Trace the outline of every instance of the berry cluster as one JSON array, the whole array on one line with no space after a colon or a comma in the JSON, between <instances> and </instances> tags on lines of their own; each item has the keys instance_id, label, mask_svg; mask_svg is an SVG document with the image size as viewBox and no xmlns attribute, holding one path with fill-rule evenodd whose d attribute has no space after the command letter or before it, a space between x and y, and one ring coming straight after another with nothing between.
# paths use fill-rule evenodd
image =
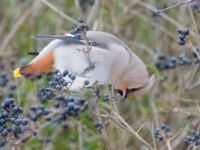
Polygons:
<instances>
[{"instance_id":1,"label":"berry cluster","mask_svg":"<svg viewBox=\"0 0 200 150\"><path fill-rule=\"evenodd\" d=\"M200 13L200 2L196 0L193 0L191 3L191 7L195 10Z\"/></svg>"},{"instance_id":2,"label":"berry cluster","mask_svg":"<svg viewBox=\"0 0 200 150\"><path fill-rule=\"evenodd\" d=\"M160 54L157 58L157 60L155 64L156 67L161 70L169 69L173 69L176 68L176 58L172 56L168 56L164 54Z\"/></svg>"},{"instance_id":3,"label":"berry cluster","mask_svg":"<svg viewBox=\"0 0 200 150\"><path fill-rule=\"evenodd\" d=\"M67 70L66 70L62 73L58 70L56 70L53 75L53 77L51 81L49 81L48 86L47 88L43 87L45 88L40 88L38 91L37 95L39 99L41 102L45 102L49 100L50 100L56 96L55 92L58 91L62 90L62 88L66 88L70 86L76 78L76 76L72 73L71 73ZM71 80L72 81L66 81L65 77L66 78L67 78Z\"/></svg>"},{"instance_id":4,"label":"berry cluster","mask_svg":"<svg viewBox=\"0 0 200 150\"><path fill-rule=\"evenodd\" d=\"M189 34L189 29L185 28L178 28L177 31L179 35L178 38L177 43L182 46L186 44L186 36L190 35Z\"/></svg>"},{"instance_id":5,"label":"berry cluster","mask_svg":"<svg viewBox=\"0 0 200 150\"><path fill-rule=\"evenodd\" d=\"M10 69L11 71L13 67L14 69L14 64L15 64L14 60L11 58L10 60L2 58L0 58L0 70L1 68L0 77L0 98L1 96L4 97L13 97L16 87L16 83L13 80L11 76Z\"/></svg>"},{"instance_id":6,"label":"berry cluster","mask_svg":"<svg viewBox=\"0 0 200 150\"><path fill-rule=\"evenodd\" d=\"M56 102L54 103L54 107L58 110L62 110L58 112L60 112L60 118L59 120L61 121L66 120L69 115L70 118L70 116L74 117L78 116L79 112L84 111L87 109L87 102L85 100L74 97L70 97L62 95L58 97Z\"/></svg>"},{"instance_id":7,"label":"berry cluster","mask_svg":"<svg viewBox=\"0 0 200 150\"><path fill-rule=\"evenodd\" d=\"M200 62L200 60L198 58L196 53L194 51L193 55L194 59L193 60L188 58L185 53L181 53L180 52L178 61L177 63L176 57L172 56L169 56L165 54L162 54L158 55L157 59L155 63L155 65L159 70L174 69L178 66L177 65L181 66L192 65L193 63L195 64L199 64ZM199 48L196 48L196 51L199 52Z\"/></svg>"},{"instance_id":8,"label":"berry cluster","mask_svg":"<svg viewBox=\"0 0 200 150\"><path fill-rule=\"evenodd\" d=\"M86 31L90 29L89 28L87 24L85 24L83 20L79 20L79 24L70 32L71 34L76 35L81 37L80 34L81 33Z\"/></svg>"},{"instance_id":9,"label":"berry cluster","mask_svg":"<svg viewBox=\"0 0 200 150\"><path fill-rule=\"evenodd\" d=\"M184 143L186 144L190 144L194 146L199 146L200 144L200 133L197 131L192 131L192 135L185 136L184 139Z\"/></svg>"},{"instance_id":10,"label":"berry cluster","mask_svg":"<svg viewBox=\"0 0 200 150\"><path fill-rule=\"evenodd\" d=\"M106 102L110 100L110 98L108 94L109 93L104 93L103 96L103 100Z\"/></svg>"},{"instance_id":11,"label":"berry cluster","mask_svg":"<svg viewBox=\"0 0 200 150\"><path fill-rule=\"evenodd\" d=\"M51 111L47 109L46 109L42 106L32 105L31 108L31 113L28 115L31 120L35 122L36 121L37 121L44 116L46 116L51 113Z\"/></svg>"},{"instance_id":12,"label":"berry cluster","mask_svg":"<svg viewBox=\"0 0 200 150\"><path fill-rule=\"evenodd\" d=\"M45 102L52 99L55 95L54 94L52 90L47 88L40 88L37 93L38 98L41 102Z\"/></svg>"},{"instance_id":13,"label":"berry cluster","mask_svg":"<svg viewBox=\"0 0 200 150\"><path fill-rule=\"evenodd\" d=\"M191 65L192 63L192 61L184 54L186 53L181 53L179 56L179 65L182 66L187 65Z\"/></svg>"},{"instance_id":14,"label":"berry cluster","mask_svg":"<svg viewBox=\"0 0 200 150\"><path fill-rule=\"evenodd\" d=\"M55 120L61 124L65 126L67 118L71 116L73 117L78 116L79 112L83 111L87 108L87 104L85 100L74 97L66 96L68 95L63 95L63 92L59 92L64 88L67 89L73 83L76 78L76 76L72 73L65 69L62 73L58 70L56 70L53 75L53 77L51 81L49 81L48 86L47 88L42 88L38 90L38 94L37 94L40 101L41 102L47 102L52 99L55 99L50 103L52 104L53 102L54 107L49 107L52 105L48 105L50 110L52 110L51 112L43 107L41 106L37 106L33 105L31 108L32 113L30 114L29 115L32 121L36 121L40 119L43 115L46 119L46 120L55 122ZM83 84L87 85L90 83L86 80Z\"/></svg>"},{"instance_id":15,"label":"berry cluster","mask_svg":"<svg viewBox=\"0 0 200 150\"><path fill-rule=\"evenodd\" d=\"M9 135L14 137L16 139L20 138L21 134L22 134L26 131L25 128L27 127L28 123L28 118L24 117L21 117L20 115L23 111L21 107L15 102L13 98L6 98L3 102L1 106L0 119L0 133L1 139L0 144L0 148L4 147L7 142L7 138Z\"/></svg>"},{"instance_id":16,"label":"berry cluster","mask_svg":"<svg viewBox=\"0 0 200 150\"><path fill-rule=\"evenodd\" d=\"M53 107L47 109L42 106L32 105L31 107L31 111L32 111L29 115L30 119L35 122L41 119L44 119L53 123L57 123L62 125L62 127L66 127L67 125L67 118L70 117L77 117L79 114L79 112L82 112L86 110L87 108L87 103L85 100L74 97L72 97L61 95L60 96L56 96L58 97L53 101Z\"/></svg>"},{"instance_id":17,"label":"berry cluster","mask_svg":"<svg viewBox=\"0 0 200 150\"><path fill-rule=\"evenodd\" d=\"M30 126L31 124L28 125L29 120L39 123L48 121L48 123L57 123L61 125L63 127L67 127L67 121L68 117L75 117L79 115L79 112L85 111L87 108L87 103L85 100L78 98L61 95L59 96L54 96L56 97L55 101L50 101L53 102L53 108L52 105L48 105L48 109L41 105L40 106L36 105L32 105L30 109L30 113L28 114L26 118L20 116L23 111L21 107L15 102L13 98L6 98L2 104L2 109L0 113L0 149L9 144L9 141L10 136L13 136L14 139L19 139L23 136L22 135L26 133L25 131L32 131L32 133L36 135L36 133L38 133L33 131L38 129L34 126ZM50 91L42 91L47 93ZM45 140L45 142L49 142L49 140ZM13 145L10 143L9 145Z\"/></svg>"},{"instance_id":18,"label":"berry cluster","mask_svg":"<svg viewBox=\"0 0 200 150\"><path fill-rule=\"evenodd\" d=\"M95 122L95 126L101 134L102 131L103 129L103 124L101 122L97 122L96 124Z\"/></svg>"},{"instance_id":19,"label":"berry cluster","mask_svg":"<svg viewBox=\"0 0 200 150\"><path fill-rule=\"evenodd\" d=\"M63 73L61 73L61 72L57 70L58 71L55 71L53 78L53 80L49 82L49 87L53 89L60 90L63 88L61 87L66 87L70 85L76 78L75 74L71 73L67 70L63 71ZM71 80L72 81L66 81L65 77L66 78L67 78Z\"/></svg>"},{"instance_id":20,"label":"berry cluster","mask_svg":"<svg viewBox=\"0 0 200 150\"><path fill-rule=\"evenodd\" d=\"M158 141L160 141L168 139L172 137L172 133L170 132L171 130L169 125L163 124L158 128L155 128L153 132L154 136L154 138Z\"/></svg>"}]
</instances>

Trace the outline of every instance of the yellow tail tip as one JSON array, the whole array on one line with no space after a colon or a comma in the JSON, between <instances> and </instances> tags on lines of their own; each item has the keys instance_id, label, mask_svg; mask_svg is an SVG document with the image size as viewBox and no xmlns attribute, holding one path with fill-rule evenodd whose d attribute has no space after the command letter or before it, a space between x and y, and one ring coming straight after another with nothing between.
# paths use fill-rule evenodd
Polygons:
<instances>
[{"instance_id":1,"label":"yellow tail tip","mask_svg":"<svg viewBox=\"0 0 200 150\"><path fill-rule=\"evenodd\" d=\"M20 71L20 68L16 68L13 72L13 76L14 78L18 78L22 76L19 71Z\"/></svg>"}]
</instances>

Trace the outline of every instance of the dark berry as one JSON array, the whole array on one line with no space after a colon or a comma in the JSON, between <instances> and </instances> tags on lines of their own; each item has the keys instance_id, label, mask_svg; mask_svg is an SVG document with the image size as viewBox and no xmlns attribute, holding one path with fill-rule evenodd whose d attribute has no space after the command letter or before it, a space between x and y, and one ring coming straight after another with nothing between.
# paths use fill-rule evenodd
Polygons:
<instances>
[{"instance_id":1,"label":"dark berry","mask_svg":"<svg viewBox=\"0 0 200 150\"><path fill-rule=\"evenodd\" d=\"M89 85L89 81L87 80L85 80L84 83L84 85Z\"/></svg>"},{"instance_id":2,"label":"dark berry","mask_svg":"<svg viewBox=\"0 0 200 150\"><path fill-rule=\"evenodd\" d=\"M75 80L76 77L74 76L76 75L70 74L68 76L71 80Z\"/></svg>"},{"instance_id":3,"label":"dark berry","mask_svg":"<svg viewBox=\"0 0 200 150\"><path fill-rule=\"evenodd\" d=\"M184 46L186 43L185 39L178 39L177 42L179 45Z\"/></svg>"},{"instance_id":4,"label":"dark berry","mask_svg":"<svg viewBox=\"0 0 200 150\"><path fill-rule=\"evenodd\" d=\"M63 76L67 76L69 73L69 71L68 70L64 70L63 75Z\"/></svg>"}]
</instances>

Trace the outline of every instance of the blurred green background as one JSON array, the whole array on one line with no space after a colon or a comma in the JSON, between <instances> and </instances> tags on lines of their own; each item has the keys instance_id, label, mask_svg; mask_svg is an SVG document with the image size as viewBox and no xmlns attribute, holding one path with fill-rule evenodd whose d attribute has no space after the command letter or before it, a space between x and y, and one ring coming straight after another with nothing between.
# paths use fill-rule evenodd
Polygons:
<instances>
[{"instance_id":1,"label":"blurred green background","mask_svg":"<svg viewBox=\"0 0 200 150\"><path fill-rule=\"evenodd\" d=\"M74 27L77 20L81 18L86 21L91 30L96 30L108 32L114 34L127 44L147 65L150 74L156 74L156 82L150 92L142 96L128 99L123 103L117 102L120 113L133 129L137 130L140 129L139 133L147 142L153 146L152 128L158 126L163 123L169 124L175 136L171 144L174 149L186 149L186 147L181 139L193 129L199 130L200 126L199 83L199 64L194 64L174 69L161 71L156 68L154 64L159 54L163 53L178 58L180 54L184 52L189 58L192 58L192 47L200 47L199 40L200 40L199 29L200 13L196 10L192 8L190 4L186 4L167 11L158 15L153 10L165 8L183 1L175 0L163 1L159 0L109 0L42 0L0 0L0 56L1 62L6 64L14 59L15 67L29 62L34 57L26 54L30 51L39 51L48 43L44 41L38 41L31 39L31 35L46 34L63 34L70 31ZM95 127L95 116L90 109L79 116L79 119L70 119L68 128L64 129L51 125L41 132L41 136L53 137L53 143L42 143L35 137L31 138L22 148L26 150L46 150L50 149L57 150L63 149L68 150L75 150L79 149L88 150L102 150L106 148L101 135ZM132 150L145 149L145 146L141 143L133 136L123 130L111 120L107 120L105 128L108 134L112 149L117 150ZM39 103L37 99L37 90L48 82L45 78L36 81L32 81L24 78L14 80L17 85L17 89L15 96L19 103L22 104L25 111L29 112L29 106L33 103ZM186 27L190 29L191 33L185 46L178 46L177 41L178 35L176 31L178 27ZM163 142L156 143L158 149L167 149ZM5 70L8 74L12 74L12 67L7 66ZM8 92L8 89L0 88L2 95ZM3 95L0 100L3 101Z\"/></svg>"}]
</instances>

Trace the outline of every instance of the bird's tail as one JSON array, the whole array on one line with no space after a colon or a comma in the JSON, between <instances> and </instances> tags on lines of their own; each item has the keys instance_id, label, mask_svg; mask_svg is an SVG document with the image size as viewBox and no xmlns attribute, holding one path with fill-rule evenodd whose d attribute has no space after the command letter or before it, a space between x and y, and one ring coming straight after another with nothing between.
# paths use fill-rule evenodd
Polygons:
<instances>
[{"instance_id":1,"label":"bird's tail","mask_svg":"<svg viewBox=\"0 0 200 150\"><path fill-rule=\"evenodd\" d=\"M13 76L14 78L18 78L22 76L22 74L20 72L20 68L16 68L13 72Z\"/></svg>"},{"instance_id":2,"label":"bird's tail","mask_svg":"<svg viewBox=\"0 0 200 150\"><path fill-rule=\"evenodd\" d=\"M54 63L53 53L50 53L46 54L42 56L36 57L35 61L31 63L20 68L16 68L13 72L13 77L16 78L21 77L23 75L28 75L42 73L49 73L53 71L53 67Z\"/></svg>"},{"instance_id":3,"label":"bird's tail","mask_svg":"<svg viewBox=\"0 0 200 150\"><path fill-rule=\"evenodd\" d=\"M22 75L29 75L38 73L42 73L38 71L40 70L37 69L37 65L36 67L35 64L30 64L29 66L29 64L22 67L18 68L16 68L13 72L13 77L16 78L22 77Z\"/></svg>"}]
</instances>

